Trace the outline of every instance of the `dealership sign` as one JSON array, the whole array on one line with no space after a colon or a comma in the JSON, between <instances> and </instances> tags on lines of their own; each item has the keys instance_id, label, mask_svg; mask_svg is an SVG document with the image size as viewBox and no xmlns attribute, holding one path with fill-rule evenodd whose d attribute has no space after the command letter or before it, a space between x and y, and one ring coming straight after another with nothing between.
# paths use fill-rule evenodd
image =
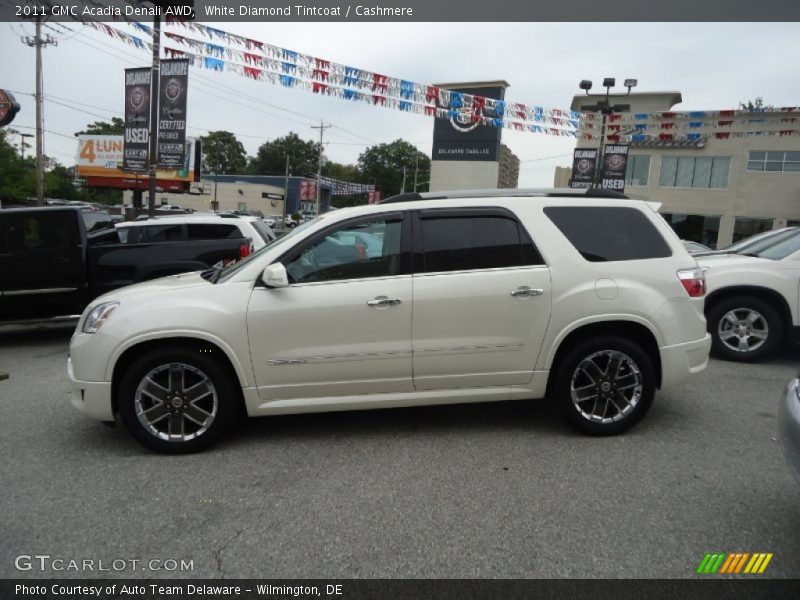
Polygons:
<instances>
[{"instance_id":1,"label":"dealership sign","mask_svg":"<svg viewBox=\"0 0 800 600\"><path fill-rule=\"evenodd\" d=\"M624 192L629 146L624 144L611 144L605 146L601 176L601 188L622 192Z\"/></svg>"},{"instance_id":2,"label":"dealership sign","mask_svg":"<svg viewBox=\"0 0 800 600\"><path fill-rule=\"evenodd\" d=\"M434 124L432 160L437 161L497 161L499 155L501 128L484 125L480 118L482 114L469 110L462 110L450 115L449 119L436 119ZM453 93L475 96L483 96L500 99L504 97L505 87L498 86L473 88L465 87L448 90Z\"/></svg>"},{"instance_id":3,"label":"dealership sign","mask_svg":"<svg viewBox=\"0 0 800 600\"><path fill-rule=\"evenodd\" d=\"M0 127L7 125L13 121L21 106L15 101L13 94L4 90L0 89Z\"/></svg>"},{"instance_id":4,"label":"dealership sign","mask_svg":"<svg viewBox=\"0 0 800 600\"><path fill-rule=\"evenodd\" d=\"M166 169L180 168L184 162L184 150L186 135L186 123L188 72L189 61L184 59L161 61L159 87L158 152L158 167Z\"/></svg>"},{"instance_id":5,"label":"dealership sign","mask_svg":"<svg viewBox=\"0 0 800 600\"><path fill-rule=\"evenodd\" d=\"M124 147L122 165L122 170L128 172L144 173L148 169L150 117L151 73L151 68L125 69L125 112Z\"/></svg>"},{"instance_id":6,"label":"dealership sign","mask_svg":"<svg viewBox=\"0 0 800 600\"><path fill-rule=\"evenodd\" d=\"M593 148L579 148L574 151L572 174L569 184L569 188L578 188L587 189L592 187L595 179L597 156L598 150Z\"/></svg>"}]
</instances>

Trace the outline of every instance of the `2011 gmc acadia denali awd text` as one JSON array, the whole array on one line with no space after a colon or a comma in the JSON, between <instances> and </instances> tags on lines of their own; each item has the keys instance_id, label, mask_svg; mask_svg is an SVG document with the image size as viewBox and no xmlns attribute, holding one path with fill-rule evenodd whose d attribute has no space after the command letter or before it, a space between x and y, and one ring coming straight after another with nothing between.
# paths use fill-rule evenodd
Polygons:
<instances>
[{"instance_id":1,"label":"2011 gmc acadia denali awd text","mask_svg":"<svg viewBox=\"0 0 800 600\"><path fill-rule=\"evenodd\" d=\"M68 369L76 409L103 422L119 419L139 442L159 452L195 452L212 444L242 413L250 416L551 397L571 425L591 435L617 434L628 429L645 415L657 389L680 383L707 366L710 341L703 312L705 285L703 272L653 206L617 194L592 190L495 190L488 192L405 194L374 205L338 210L308 222L232 267L163 278L117 290L97 299L84 311L71 342Z\"/></svg>"}]
</instances>

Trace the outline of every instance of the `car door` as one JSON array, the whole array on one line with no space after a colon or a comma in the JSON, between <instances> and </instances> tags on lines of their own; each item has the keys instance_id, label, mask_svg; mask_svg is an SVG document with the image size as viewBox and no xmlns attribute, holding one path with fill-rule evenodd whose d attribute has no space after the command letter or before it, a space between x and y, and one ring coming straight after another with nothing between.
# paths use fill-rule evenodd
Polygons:
<instances>
[{"instance_id":1,"label":"car door","mask_svg":"<svg viewBox=\"0 0 800 600\"><path fill-rule=\"evenodd\" d=\"M414 381L416 390L431 390L527 384L531 380L550 317L551 303L550 273L524 227L510 211L500 208L477 208L473 209L429 209L416 212L414 223L414 306L412 334Z\"/></svg>"},{"instance_id":2,"label":"car door","mask_svg":"<svg viewBox=\"0 0 800 600\"><path fill-rule=\"evenodd\" d=\"M257 385L263 400L319 398L321 403L330 404L342 397L375 394L413 391L411 345L412 286L409 225L404 212L393 212L337 223L302 242L279 259L285 266L289 280L288 287L270 289L257 284L252 293L247 314L249 340ZM356 236L340 235L368 229L379 232L382 243L381 253L371 258L356 248Z\"/></svg>"},{"instance_id":3,"label":"car door","mask_svg":"<svg viewBox=\"0 0 800 600\"><path fill-rule=\"evenodd\" d=\"M2 271L2 320L37 319L80 314L86 291L83 257L76 211L44 209L36 211L8 211L4 217L5 250L0 257L0 267Z\"/></svg>"}]
</instances>

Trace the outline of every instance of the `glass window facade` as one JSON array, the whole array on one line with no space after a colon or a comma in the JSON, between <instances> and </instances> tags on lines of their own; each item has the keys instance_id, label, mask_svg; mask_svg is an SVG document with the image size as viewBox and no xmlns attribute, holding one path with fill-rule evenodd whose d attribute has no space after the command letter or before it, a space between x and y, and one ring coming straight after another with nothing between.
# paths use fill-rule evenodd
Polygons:
<instances>
[{"instance_id":1,"label":"glass window facade","mask_svg":"<svg viewBox=\"0 0 800 600\"><path fill-rule=\"evenodd\" d=\"M742 217L736 217L735 220L733 236L732 240L734 243L738 241L759 233L773 229L774 219Z\"/></svg>"},{"instance_id":2,"label":"glass window facade","mask_svg":"<svg viewBox=\"0 0 800 600\"><path fill-rule=\"evenodd\" d=\"M785 172L800 172L800 151L752 151L748 152L747 171Z\"/></svg>"},{"instance_id":3,"label":"glass window facade","mask_svg":"<svg viewBox=\"0 0 800 600\"><path fill-rule=\"evenodd\" d=\"M670 213L662 213L662 215L681 239L696 242L713 249L717 247L719 229L721 217L717 216Z\"/></svg>"},{"instance_id":4,"label":"glass window facade","mask_svg":"<svg viewBox=\"0 0 800 600\"><path fill-rule=\"evenodd\" d=\"M649 155L637 155L628 157L625 179L627 185L634 186L647 186L649 178L650 159Z\"/></svg>"},{"instance_id":5,"label":"glass window facade","mask_svg":"<svg viewBox=\"0 0 800 600\"><path fill-rule=\"evenodd\" d=\"M681 156L663 156L661 163L661 171L659 181L659 187L722 189L727 188L730 171L730 157L703 157Z\"/></svg>"}]
</instances>

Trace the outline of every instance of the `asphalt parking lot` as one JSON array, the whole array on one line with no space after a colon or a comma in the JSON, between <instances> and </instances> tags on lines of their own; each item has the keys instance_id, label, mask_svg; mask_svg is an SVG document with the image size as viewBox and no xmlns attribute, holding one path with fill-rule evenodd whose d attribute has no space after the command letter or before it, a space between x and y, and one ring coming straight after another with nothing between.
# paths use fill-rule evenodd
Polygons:
<instances>
[{"instance_id":1,"label":"asphalt parking lot","mask_svg":"<svg viewBox=\"0 0 800 600\"><path fill-rule=\"evenodd\" d=\"M745 365L713 361L707 371L687 384L660 394L647 418L627 435L599 440L578 435L562 423L546 402L520 402L252 419L208 453L181 457L159 456L140 447L121 429L112 429L82 417L69 405L65 363L71 327L0 331L0 370L11 374L0 386L0 578L128 576L169 577L383 578L691 577L707 552L774 552L764 577L800 576L800 485L790 476L776 438L776 407L781 388L800 366L800 349L791 349L760 365ZM125 569L120 572L18 571L14 558L37 553L67 560L192 560L192 572Z\"/></svg>"}]
</instances>

